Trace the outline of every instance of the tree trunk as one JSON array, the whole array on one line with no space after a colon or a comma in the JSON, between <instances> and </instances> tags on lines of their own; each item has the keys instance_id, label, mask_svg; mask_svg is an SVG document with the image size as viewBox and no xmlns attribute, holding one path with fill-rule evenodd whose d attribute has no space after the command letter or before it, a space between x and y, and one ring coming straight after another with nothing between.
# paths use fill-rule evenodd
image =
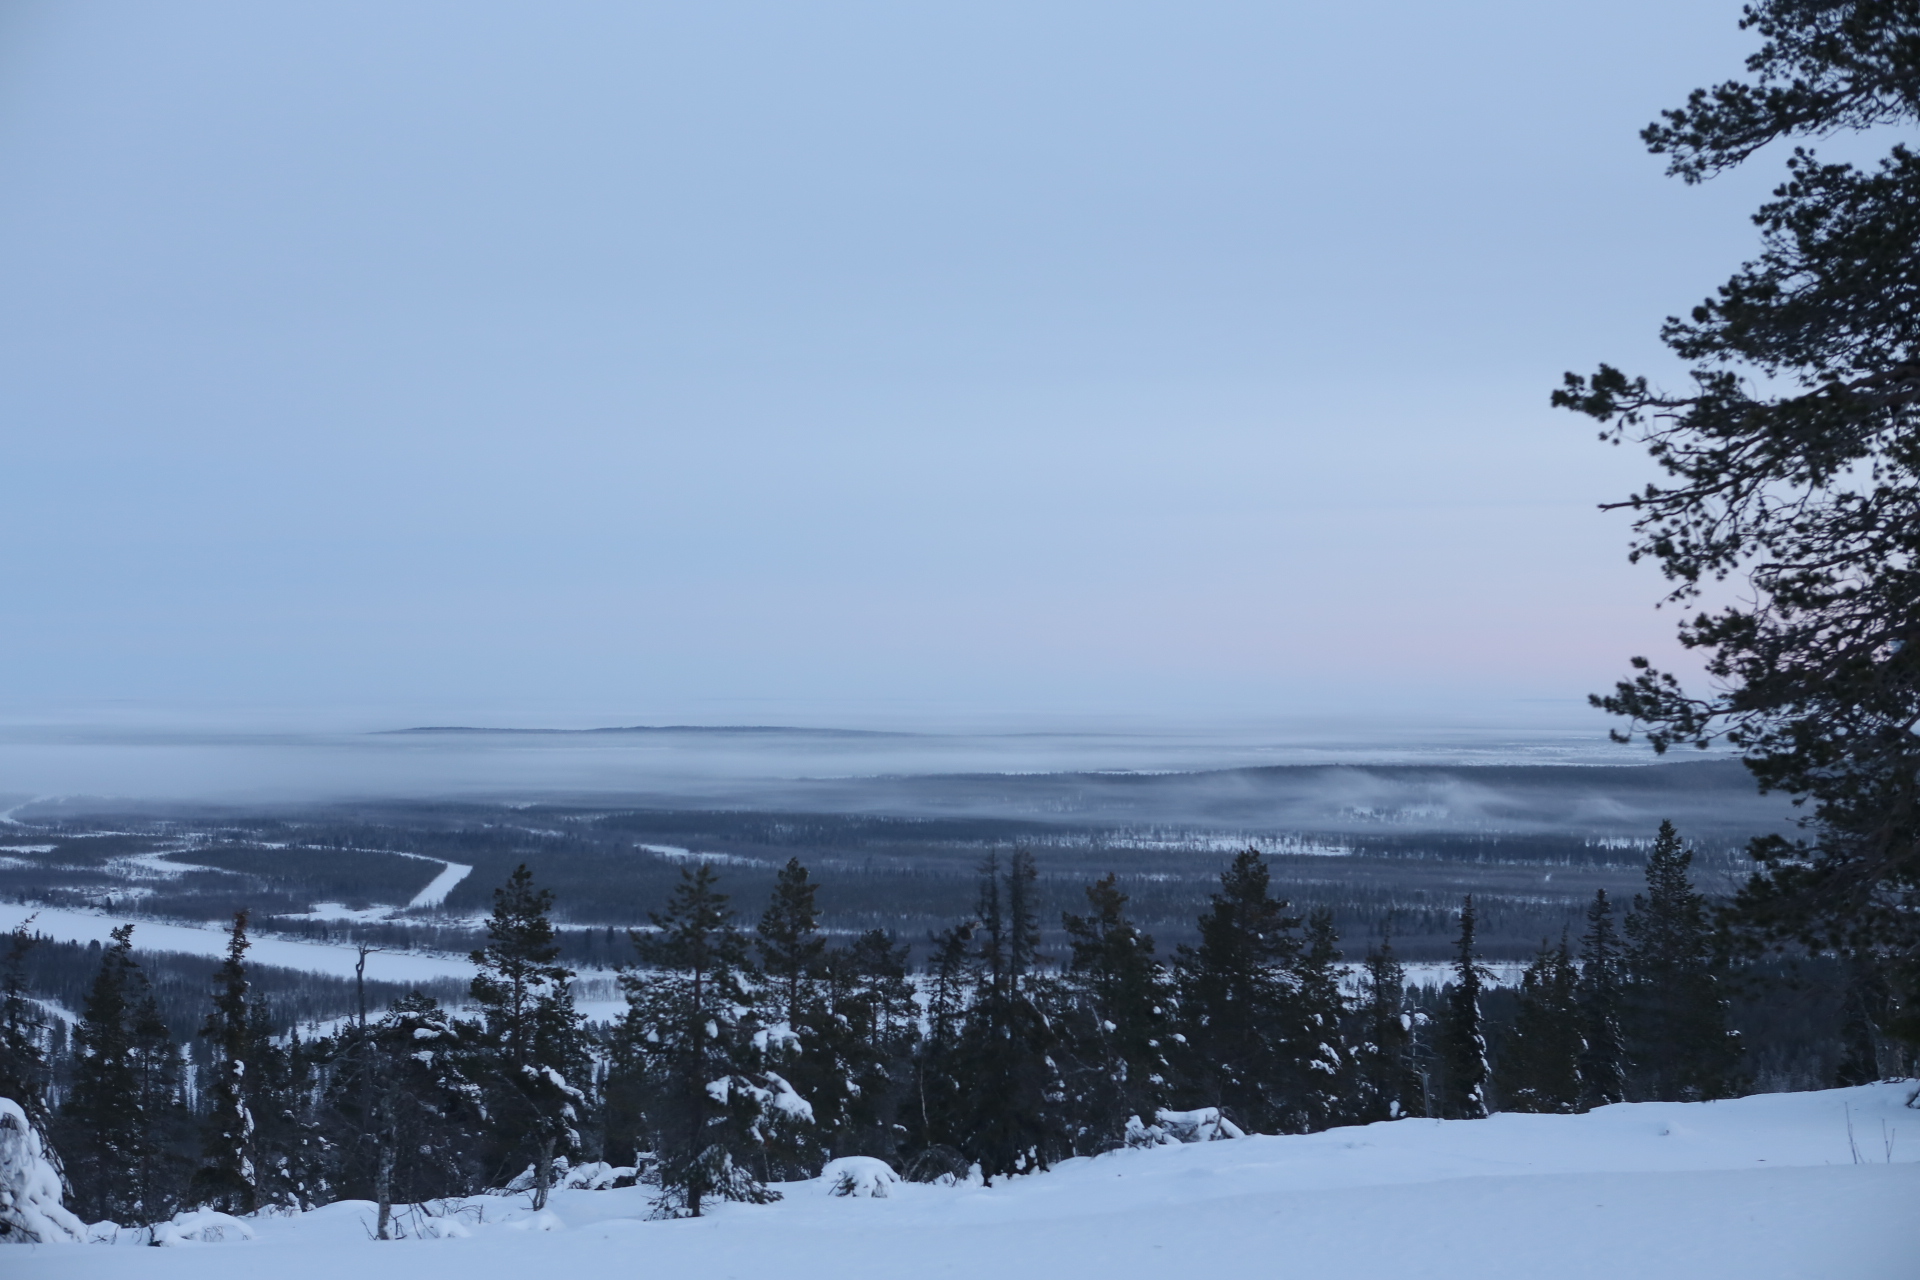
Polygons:
<instances>
[{"instance_id":1,"label":"tree trunk","mask_svg":"<svg viewBox=\"0 0 1920 1280\"><path fill-rule=\"evenodd\" d=\"M536 1158L533 1209L537 1211L545 1209L551 1184L552 1168L556 1139L552 1136L547 1136L541 1140Z\"/></svg>"},{"instance_id":2,"label":"tree trunk","mask_svg":"<svg viewBox=\"0 0 1920 1280\"><path fill-rule=\"evenodd\" d=\"M378 1205L377 1240L391 1240L392 1176L395 1159L395 1143L383 1135L378 1150L375 1183L375 1192Z\"/></svg>"}]
</instances>

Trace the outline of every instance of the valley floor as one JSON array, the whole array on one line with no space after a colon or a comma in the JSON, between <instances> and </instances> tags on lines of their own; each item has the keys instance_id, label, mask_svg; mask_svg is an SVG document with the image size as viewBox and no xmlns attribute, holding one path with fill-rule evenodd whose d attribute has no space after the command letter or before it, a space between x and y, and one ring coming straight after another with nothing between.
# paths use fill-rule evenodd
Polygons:
<instances>
[{"instance_id":1,"label":"valley floor","mask_svg":"<svg viewBox=\"0 0 1920 1280\"><path fill-rule=\"evenodd\" d=\"M1630 1280L1796 1277L1894 1278L1920 1275L1920 1111L1904 1106L1913 1084L1883 1084L1843 1090L1758 1096L1708 1104L1626 1104L1579 1116L1500 1115L1481 1122L1404 1121L1316 1133L1112 1153L992 1187L895 1185L886 1199L836 1199L819 1182L788 1185L777 1205L724 1207L702 1220L648 1221L648 1190L560 1191L545 1215L530 1212L524 1196L464 1201L461 1237L371 1241L372 1206L348 1201L300 1216L253 1218L254 1240L168 1249L66 1245L7 1250L7 1274L15 1280L332 1280L508 1280L533 1275L697 1276L700 1280L974 1276L1165 1280L1199 1266L1208 1277L1626 1278Z\"/></svg>"}]
</instances>

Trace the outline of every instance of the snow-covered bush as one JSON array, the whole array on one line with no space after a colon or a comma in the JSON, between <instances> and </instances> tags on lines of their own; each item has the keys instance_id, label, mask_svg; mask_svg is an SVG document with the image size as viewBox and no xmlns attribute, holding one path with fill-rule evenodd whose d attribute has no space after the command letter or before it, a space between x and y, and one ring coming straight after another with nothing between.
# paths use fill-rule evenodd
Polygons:
<instances>
[{"instance_id":1,"label":"snow-covered bush","mask_svg":"<svg viewBox=\"0 0 1920 1280\"><path fill-rule=\"evenodd\" d=\"M885 1162L877 1158L861 1156L850 1156L832 1159L824 1167L820 1180L829 1195L839 1197L887 1198L892 1187L901 1181L897 1173Z\"/></svg>"},{"instance_id":2,"label":"snow-covered bush","mask_svg":"<svg viewBox=\"0 0 1920 1280\"><path fill-rule=\"evenodd\" d=\"M1143 1125L1137 1117L1130 1117L1127 1132L1128 1146L1170 1145L1176 1143L1195 1143L1246 1137L1245 1132L1224 1116L1218 1108L1209 1107L1182 1112L1159 1109L1153 1125Z\"/></svg>"},{"instance_id":3,"label":"snow-covered bush","mask_svg":"<svg viewBox=\"0 0 1920 1280\"><path fill-rule=\"evenodd\" d=\"M0 1243L79 1243L85 1239L85 1225L63 1205L61 1179L22 1107L11 1099L0 1098Z\"/></svg>"},{"instance_id":4,"label":"snow-covered bush","mask_svg":"<svg viewBox=\"0 0 1920 1280\"><path fill-rule=\"evenodd\" d=\"M256 1232L245 1221L209 1208L179 1212L170 1221L156 1225L153 1230L152 1245L174 1247L255 1239Z\"/></svg>"}]
</instances>

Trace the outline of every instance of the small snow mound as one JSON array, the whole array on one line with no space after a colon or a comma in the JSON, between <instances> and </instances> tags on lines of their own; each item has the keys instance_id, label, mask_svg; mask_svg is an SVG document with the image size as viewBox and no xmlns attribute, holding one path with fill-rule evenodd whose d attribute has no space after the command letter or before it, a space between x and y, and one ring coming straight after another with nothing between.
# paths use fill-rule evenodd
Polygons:
<instances>
[{"instance_id":1,"label":"small snow mound","mask_svg":"<svg viewBox=\"0 0 1920 1280\"><path fill-rule=\"evenodd\" d=\"M179 1212L173 1219L154 1227L152 1243L157 1246L175 1247L256 1239L256 1231L245 1222L230 1215L209 1209Z\"/></svg>"},{"instance_id":2,"label":"small snow mound","mask_svg":"<svg viewBox=\"0 0 1920 1280\"><path fill-rule=\"evenodd\" d=\"M1156 1127L1177 1143L1199 1143L1247 1137L1246 1133L1223 1115L1219 1108L1209 1107L1182 1112L1161 1110L1156 1113Z\"/></svg>"},{"instance_id":3,"label":"small snow mound","mask_svg":"<svg viewBox=\"0 0 1920 1280\"><path fill-rule=\"evenodd\" d=\"M829 1196L840 1197L888 1198L891 1187L900 1183L899 1175L885 1162L874 1157L848 1156L829 1161L824 1168L820 1180Z\"/></svg>"},{"instance_id":4,"label":"small snow mound","mask_svg":"<svg viewBox=\"0 0 1920 1280\"><path fill-rule=\"evenodd\" d=\"M565 1224L552 1210L544 1210L528 1218L503 1224L509 1229L520 1231L543 1232L552 1232L565 1230Z\"/></svg>"},{"instance_id":5,"label":"small snow mound","mask_svg":"<svg viewBox=\"0 0 1920 1280\"><path fill-rule=\"evenodd\" d=\"M79 1243L86 1238L86 1225L62 1205L60 1176L20 1104L0 1096L0 1243Z\"/></svg>"},{"instance_id":6,"label":"small snow mound","mask_svg":"<svg viewBox=\"0 0 1920 1280\"><path fill-rule=\"evenodd\" d=\"M630 1180L635 1176L635 1169L630 1166L613 1166L606 1162L600 1161L581 1165L568 1171L556 1181L566 1189L585 1190L607 1190L624 1178Z\"/></svg>"}]
</instances>

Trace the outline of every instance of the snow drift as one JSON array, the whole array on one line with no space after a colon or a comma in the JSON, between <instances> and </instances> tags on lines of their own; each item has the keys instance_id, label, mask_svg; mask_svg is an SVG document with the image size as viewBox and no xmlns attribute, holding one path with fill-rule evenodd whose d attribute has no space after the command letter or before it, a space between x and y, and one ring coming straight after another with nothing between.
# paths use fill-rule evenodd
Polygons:
<instances>
[{"instance_id":1,"label":"snow drift","mask_svg":"<svg viewBox=\"0 0 1920 1280\"><path fill-rule=\"evenodd\" d=\"M526 1274L627 1274L796 1280L991 1275L998 1280L1159 1280L1199 1263L1214 1275L1619 1280L1835 1276L1908 1280L1920 1255L1920 1112L1906 1107L1911 1083L1694 1104L1623 1104L1576 1116L1500 1114L1483 1121L1404 1120L1289 1137L1257 1136L1122 1150L992 1186L897 1183L863 1161L848 1161L769 1206L724 1205L702 1220L649 1221L650 1189L556 1190L547 1212L535 1214L522 1194L413 1207L401 1213L402 1242L371 1241L372 1204L345 1201L308 1214L249 1218L256 1236L189 1250L94 1248L19 1251L8 1257L10 1280L248 1280L269 1267L277 1280L510 1280Z\"/></svg>"}]
</instances>

